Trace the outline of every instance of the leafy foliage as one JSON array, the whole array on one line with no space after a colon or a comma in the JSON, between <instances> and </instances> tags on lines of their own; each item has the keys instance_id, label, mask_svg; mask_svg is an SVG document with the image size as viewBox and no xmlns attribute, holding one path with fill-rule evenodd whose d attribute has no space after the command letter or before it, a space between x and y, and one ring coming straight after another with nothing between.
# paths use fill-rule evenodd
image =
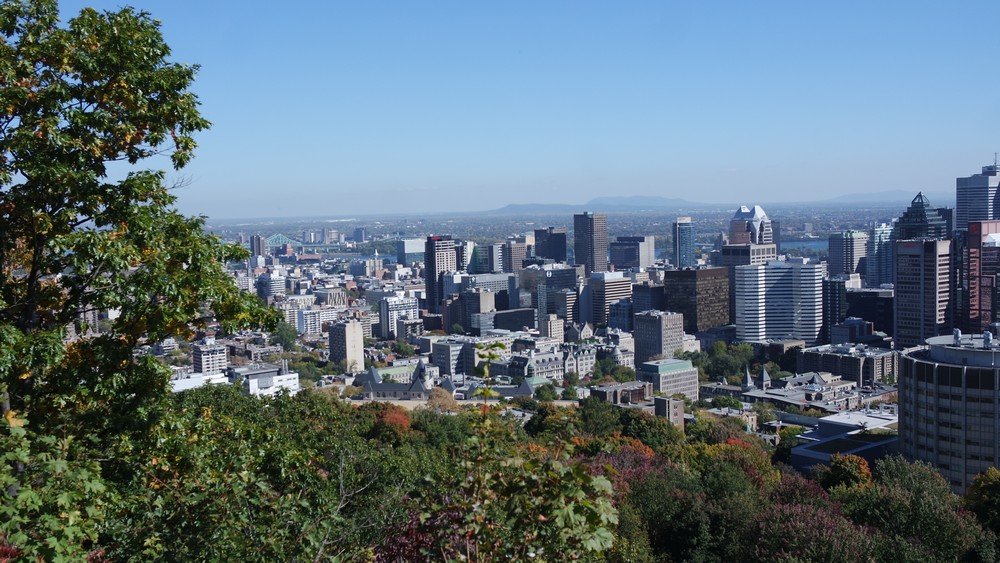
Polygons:
<instances>
[{"instance_id":1,"label":"leafy foliage","mask_svg":"<svg viewBox=\"0 0 1000 563\"><path fill-rule=\"evenodd\" d=\"M543 560L567 560L606 550L613 542L612 528L617 522L617 514L611 503L611 484L606 478L588 474L580 464L571 463L566 454L554 455L524 451L512 457L503 449L496 446L509 431L495 418L488 416L477 422L475 434L467 440L458 456L460 471L427 482L414 498L410 523L380 550L380 556L390 559L412 560L432 557L440 560L471 559L483 560L539 558Z\"/></svg>"},{"instance_id":2,"label":"leafy foliage","mask_svg":"<svg viewBox=\"0 0 1000 563\"><path fill-rule=\"evenodd\" d=\"M279 345L286 351L291 351L295 349L297 345L298 334L297 329L290 324L284 321L279 321L271 334L271 339L275 344Z\"/></svg>"}]
</instances>

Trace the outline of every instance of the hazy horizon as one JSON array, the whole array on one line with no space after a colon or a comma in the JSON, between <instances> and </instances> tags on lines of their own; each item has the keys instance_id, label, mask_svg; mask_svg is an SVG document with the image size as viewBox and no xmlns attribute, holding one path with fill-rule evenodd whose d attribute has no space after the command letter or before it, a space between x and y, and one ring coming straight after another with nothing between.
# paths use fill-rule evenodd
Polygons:
<instances>
[{"instance_id":1,"label":"hazy horizon","mask_svg":"<svg viewBox=\"0 0 1000 563\"><path fill-rule=\"evenodd\" d=\"M996 19L1000 5L983 2L935 5L904 3L802 3L665 5L653 2L614 4L584 2L479 4L451 3L396 5L304 2L274 10L271 4L127 1L161 20L174 60L202 65L194 87L214 128L200 136L197 157L181 176L189 185L178 192L182 211L222 218L281 216L483 211L514 203L584 203L595 197L649 195L711 203L743 201L820 201L843 194L899 190L938 193L953 190L955 177L971 175L993 159L998 112L994 97L1000 78L991 69L1000 39L987 31L970 33L970 24ZM62 2L64 18L86 5L117 9L122 1Z\"/></svg>"}]
</instances>

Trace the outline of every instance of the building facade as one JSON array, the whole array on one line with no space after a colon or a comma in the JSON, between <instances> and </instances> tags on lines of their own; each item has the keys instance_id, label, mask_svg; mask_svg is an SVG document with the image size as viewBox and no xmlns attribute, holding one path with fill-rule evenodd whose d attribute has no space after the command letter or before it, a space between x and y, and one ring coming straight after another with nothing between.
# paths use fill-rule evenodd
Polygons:
<instances>
[{"instance_id":1,"label":"building facade","mask_svg":"<svg viewBox=\"0 0 1000 563\"><path fill-rule=\"evenodd\" d=\"M927 462L936 467L957 493L963 493L977 475L998 464L1000 453L1000 428L996 425L1000 415L1000 383L995 358L1000 349L991 337L959 335L928 338L928 345L904 350L901 354L899 376L899 424L901 453L911 459Z\"/></svg>"},{"instance_id":2,"label":"building facade","mask_svg":"<svg viewBox=\"0 0 1000 563\"><path fill-rule=\"evenodd\" d=\"M622 236L617 238L609 245L610 263L614 265L616 270L644 270L655 263L655 238L651 236Z\"/></svg>"},{"instance_id":3,"label":"building facade","mask_svg":"<svg viewBox=\"0 0 1000 563\"><path fill-rule=\"evenodd\" d=\"M825 274L825 264L812 262L807 258L796 258L785 261L774 261L761 265L741 266L736 268L736 333L739 340L748 341L800 339L813 346L819 339L823 324L822 280Z\"/></svg>"},{"instance_id":4,"label":"building facade","mask_svg":"<svg viewBox=\"0 0 1000 563\"><path fill-rule=\"evenodd\" d=\"M433 312L440 312L441 300L445 297L441 277L443 273L457 270L457 255L454 241L451 236L432 235L427 237L425 243L424 260L425 264L426 278L427 308Z\"/></svg>"},{"instance_id":5,"label":"building facade","mask_svg":"<svg viewBox=\"0 0 1000 563\"><path fill-rule=\"evenodd\" d=\"M534 233L535 237L535 256L553 260L557 262L567 262L567 229L556 227L548 227L544 229L535 229Z\"/></svg>"},{"instance_id":6,"label":"building facade","mask_svg":"<svg viewBox=\"0 0 1000 563\"><path fill-rule=\"evenodd\" d=\"M898 240L895 245L894 328L893 334L897 349L922 345L926 339L950 332L952 327L951 292L951 240L920 239L920 240Z\"/></svg>"},{"instance_id":7,"label":"building facade","mask_svg":"<svg viewBox=\"0 0 1000 563\"><path fill-rule=\"evenodd\" d=\"M664 359L673 358L675 352L682 349L684 344L684 324L683 315L679 313L653 310L639 312L634 315L634 331L635 361L640 363L655 359Z\"/></svg>"},{"instance_id":8,"label":"building facade","mask_svg":"<svg viewBox=\"0 0 1000 563\"><path fill-rule=\"evenodd\" d=\"M609 243L607 227L607 215L603 213L585 213L574 215L574 254L576 263L584 265L586 275L596 272L604 272L608 270L608 251Z\"/></svg>"},{"instance_id":9,"label":"building facade","mask_svg":"<svg viewBox=\"0 0 1000 563\"><path fill-rule=\"evenodd\" d=\"M965 229L970 221L983 221L1000 220L1000 197L998 197L998 187L1000 187L1000 166L995 164L982 167L982 173L956 179L956 209L955 216L957 229Z\"/></svg>"},{"instance_id":10,"label":"building facade","mask_svg":"<svg viewBox=\"0 0 1000 563\"><path fill-rule=\"evenodd\" d=\"M864 282L867 287L878 288L882 285L893 283L892 272L893 249L892 238L893 225L884 223L874 225L869 229L866 252Z\"/></svg>"},{"instance_id":11,"label":"building facade","mask_svg":"<svg viewBox=\"0 0 1000 563\"><path fill-rule=\"evenodd\" d=\"M329 339L330 358L333 362L344 365L346 373L358 373L364 370L364 330L361 322L356 319L351 319L331 325Z\"/></svg>"},{"instance_id":12,"label":"building facade","mask_svg":"<svg viewBox=\"0 0 1000 563\"><path fill-rule=\"evenodd\" d=\"M695 255L696 249L694 227L693 222L691 217L678 217L672 225L673 245L673 257L674 265L679 269L697 266L697 260Z\"/></svg>"},{"instance_id":13,"label":"building facade","mask_svg":"<svg viewBox=\"0 0 1000 563\"><path fill-rule=\"evenodd\" d=\"M668 270L663 273L663 308L683 314L685 326L684 330L691 334L730 324L729 305L731 288L729 270L725 268L696 268L698 269Z\"/></svg>"},{"instance_id":14,"label":"building facade","mask_svg":"<svg viewBox=\"0 0 1000 563\"><path fill-rule=\"evenodd\" d=\"M400 292L396 295L383 298L379 303L379 326L381 338L385 339L396 338L400 336L396 333L397 321L401 319L418 319L419 313L419 304L417 298L406 297Z\"/></svg>"},{"instance_id":15,"label":"building facade","mask_svg":"<svg viewBox=\"0 0 1000 563\"><path fill-rule=\"evenodd\" d=\"M597 325L606 325L608 321L609 310L612 303L621 300L631 298L632 282L620 272L595 272L589 278L588 287L592 300L592 316L590 321Z\"/></svg>"},{"instance_id":16,"label":"building facade","mask_svg":"<svg viewBox=\"0 0 1000 563\"><path fill-rule=\"evenodd\" d=\"M208 375L225 372L228 367L228 350L226 346L217 343L213 337L207 337L201 342L192 346L192 365L194 373L200 373Z\"/></svg>"},{"instance_id":17,"label":"building facade","mask_svg":"<svg viewBox=\"0 0 1000 563\"><path fill-rule=\"evenodd\" d=\"M652 383L654 391L666 397L672 397L676 395L682 395L692 401L698 401L699 390L698 371L688 360L672 359L664 359L637 363L637 380Z\"/></svg>"},{"instance_id":18,"label":"building facade","mask_svg":"<svg viewBox=\"0 0 1000 563\"><path fill-rule=\"evenodd\" d=\"M831 234L828 239L829 250L828 269L829 275L863 273L859 267L866 266L862 262L867 256L868 232L852 230Z\"/></svg>"},{"instance_id":19,"label":"building facade","mask_svg":"<svg viewBox=\"0 0 1000 563\"><path fill-rule=\"evenodd\" d=\"M968 221L966 231L960 239L961 243L958 249L958 272L955 277L959 290L956 294L957 298L956 325L966 332L981 333L997 321L997 276L1000 272L1000 220Z\"/></svg>"}]
</instances>

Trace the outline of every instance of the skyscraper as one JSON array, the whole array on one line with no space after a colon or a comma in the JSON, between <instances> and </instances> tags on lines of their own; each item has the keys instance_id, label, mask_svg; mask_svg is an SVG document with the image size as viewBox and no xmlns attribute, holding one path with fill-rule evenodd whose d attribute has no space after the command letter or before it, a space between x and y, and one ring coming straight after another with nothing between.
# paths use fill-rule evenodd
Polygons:
<instances>
[{"instance_id":1,"label":"skyscraper","mask_svg":"<svg viewBox=\"0 0 1000 563\"><path fill-rule=\"evenodd\" d=\"M728 325L731 321L729 310L730 293L729 270L724 268L699 268L686 270L669 270L664 272L664 309L683 313L686 332L693 334L713 328Z\"/></svg>"},{"instance_id":2,"label":"skyscraper","mask_svg":"<svg viewBox=\"0 0 1000 563\"><path fill-rule=\"evenodd\" d=\"M455 240L456 260L456 270L461 271L468 271L475 252L476 244L474 241Z\"/></svg>"},{"instance_id":3,"label":"skyscraper","mask_svg":"<svg viewBox=\"0 0 1000 563\"><path fill-rule=\"evenodd\" d=\"M872 225L868 235L865 265L865 277L864 281L866 286L876 288L884 284L893 284L892 271L893 250L892 237L893 226L885 223Z\"/></svg>"},{"instance_id":4,"label":"skyscraper","mask_svg":"<svg viewBox=\"0 0 1000 563\"><path fill-rule=\"evenodd\" d=\"M401 337L395 333L398 319L419 319L418 304L417 298L405 297L402 292L397 292L397 294L383 298L379 303L379 325L381 338L385 339Z\"/></svg>"},{"instance_id":5,"label":"skyscraper","mask_svg":"<svg viewBox=\"0 0 1000 563\"><path fill-rule=\"evenodd\" d=\"M567 229L551 226L544 229L537 229L534 231L535 239L535 256L542 258L546 258L551 259L557 262L565 262L567 259Z\"/></svg>"},{"instance_id":6,"label":"skyscraper","mask_svg":"<svg viewBox=\"0 0 1000 563\"><path fill-rule=\"evenodd\" d=\"M756 205L752 208L741 205L730 222L728 237L729 242L721 247L719 266L728 267L731 292L729 298L729 318L736 320L735 268L742 265L757 265L766 263L777 258L777 247L774 240L771 220L760 206Z\"/></svg>"},{"instance_id":7,"label":"skyscraper","mask_svg":"<svg viewBox=\"0 0 1000 563\"><path fill-rule=\"evenodd\" d=\"M585 272L588 276L594 272L606 272L608 268L608 248L609 244L607 226L607 215L603 213L584 213L574 215L574 245L575 263L585 265Z\"/></svg>"},{"instance_id":8,"label":"skyscraper","mask_svg":"<svg viewBox=\"0 0 1000 563\"><path fill-rule=\"evenodd\" d=\"M623 237L616 237L616 241L609 243L610 262L618 270L632 269L643 270L653 265L655 258L655 240L653 236L627 236Z\"/></svg>"},{"instance_id":9,"label":"skyscraper","mask_svg":"<svg viewBox=\"0 0 1000 563\"><path fill-rule=\"evenodd\" d=\"M954 490L961 495L979 474L996 465L1000 452L1000 433L996 422L1000 413L996 399L996 358L998 349L996 341L982 335L948 335L929 338L928 347L905 351L900 354L899 380L899 451L908 458L933 464Z\"/></svg>"},{"instance_id":10,"label":"skyscraper","mask_svg":"<svg viewBox=\"0 0 1000 563\"><path fill-rule=\"evenodd\" d=\"M696 265L694 227L691 217L678 217L672 226L673 244L673 257L674 265L678 268L692 267Z\"/></svg>"},{"instance_id":11,"label":"skyscraper","mask_svg":"<svg viewBox=\"0 0 1000 563\"><path fill-rule=\"evenodd\" d=\"M939 209L932 207L928 199L920 191L911 202L910 206L895 223L893 231L893 236L896 241L925 238L939 239L948 238L951 234L948 229L948 222Z\"/></svg>"},{"instance_id":12,"label":"skyscraper","mask_svg":"<svg viewBox=\"0 0 1000 563\"><path fill-rule=\"evenodd\" d=\"M895 257L898 241L922 239L947 239L951 237L954 224L954 211L946 208L934 208L922 192L918 192L907 209L893 224L893 228L890 238L890 246L893 258L889 261L889 269L888 276L894 280L897 261Z\"/></svg>"},{"instance_id":13,"label":"skyscraper","mask_svg":"<svg viewBox=\"0 0 1000 563\"><path fill-rule=\"evenodd\" d=\"M503 244L497 243L486 246L477 244L473 250L473 257L469 265L469 272L477 274L499 273L504 271L503 264Z\"/></svg>"},{"instance_id":14,"label":"skyscraper","mask_svg":"<svg viewBox=\"0 0 1000 563\"><path fill-rule=\"evenodd\" d=\"M454 241L451 236L432 235L427 237L425 244L425 254L424 258L426 274L427 309L433 312L439 312L442 300L444 296L441 273L457 270L457 255Z\"/></svg>"},{"instance_id":15,"label":"skyscraper","mask_svg":"<svg viewBox=\"0 0 1000 563\"><path fill-rule=\"evenodd\" d=\"M956 280L962 290L956 293L959 300L955 324L964 331L979 334L990 329L990 325L996 321L997 276L1000 272L1000 220L972 221L967 223L967 232L961 237L962 244L957 256L959 269Z\"/></svg>"},{"instance_id":16,"label":"skyscraper","mask_svg":"<svg viewBox=\"0 0 1000 563\"><path fill-rule=\"evenodd\" d=\"M998 198L998 186L1000 186L1000 167L996 163L992 165L984 166L981 173L962 178L956 178L956 229L966 229L969 221L987 221L1000 219L1000 198Z\"/></svg>"},{"instance_id":17,"label":"skyscraper","mask_svg":"<svg viewBox=\"0 0 1000 563\"><path fill-rule=\"evenodd\" d=\"M859 274L835 274L831 272L828 278L823 280L823 313L824 323L820 341L824 343L838 344L842 342L832 341L832 327L841 323L847 318L849 306L847 297L848 289L861 289L861 282Z\"/></svg>"},{"instance_id":18,"label":"skyscraper","mask_svg":"<svg viewBox=\"0 0 1000 563\"><path fill-rule=\"evenodd\" d=\"M588 288L592 293L593 307L592 321L597 325L603 325L607 324L610 305L619 300L631 297L633 283L620 272L595 272L589 277Z\"/></svg>"},{"instance_id":19,"label":"skyscraper","mask_svg":"<svg viewBox=\"0 0 1000 563\"><path fill-rule=\"evenodd\" d=\"M850 230L829 235L829 251L828 270L830 275L861 273L859 267L861 260L866 257L867 251L868 234L862 231Z\"/></svg>"},{"instance_id":20,"label":"skyscraper","mask_svg":"<svg viewBox=\"0 0 1000 563\"><path fill-rule=\"evenodd\" d=\"M822 298L822 281L825 274L825 264L812 262L807 258L793 258L786 261L772 261L765 264L740 266L736 267L736 318L737 338L746 341L770 339L801 339L811 346L819 339L823 321Z\"/></svg>"},{"instance_id":21,"label":"skyscraper","mask_svg":"<svg viewBox=\"0 0 1000 563\"><path fill-rule=\"evenodd\" d=\"M364 369L364 331L360 321L354 319L350 319L332 325L329 335L330 358L336 363L343 365L347 373L358 373Z\"/></svg>"},{"instance_id":22,"label":"skyscraper","mask_svg":"<svg viewBox=\"0 0 1000 563\"><path fill-rule=\"evenodd\" d=\"M730 223L729 244L775 244L772 222L759 204L752 207L742 206L736 211Z\"/></svg>"},{"instance_id":23,"label":"skyscraper","mask_svg":"<svg viewBox=\"0 0 1000 563\"><path fill-rule=\"evenodd\" d=\"M674 357L674 352L682 348L684 335L683 324L683 315L679 313L650 310L635 313L634 319L635 361L639 363L649 361L653 359L665 359Z\"/></svg>"},{"instance_id":24,"label":"skyscraper","mask_svg":"<svg viewBox=\"0 0 1000 563\"><path fill-rule=\"evenodd\" d=\"M250 237L250 246L251 256L265 256L269 254L264 237L258 233Z\"/></svg>"},{"instance_id":25,"label":"skyscraper","mask_svg":"<svg viewBox=\"0 0 1000 563\"><path fill-rule=\"evenodd\" d=\"M524 261L528 254L528 245L515 239L508 239L504 244L502 250L502 263L504 272L515 273L522 270Z\"/></svg>"},{"instance_id":26,"label":"skyscraper","mask_svg":"<svg viewBox=\"0 0 1000 563\"><path fill-rule=\"evenodd\" d=\"M900 240L895 243L894 336L896 348L904 348L921 345L928 338L945 334L952 329L950 294L952 240L919 239L915 240Z\"/></svg>"}]
</instances>

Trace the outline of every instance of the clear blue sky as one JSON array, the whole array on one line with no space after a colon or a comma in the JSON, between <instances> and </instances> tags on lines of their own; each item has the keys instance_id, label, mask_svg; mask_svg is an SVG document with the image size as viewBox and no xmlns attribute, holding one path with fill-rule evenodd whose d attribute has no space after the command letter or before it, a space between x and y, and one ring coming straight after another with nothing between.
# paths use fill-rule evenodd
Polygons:
<instances>
[{"instance_id":1,"label":"clear blue sky","mask_svg":"<svg viewBox=\"0 0 1000 563\"><path fill-rule=\"evenodd\" d=\"M953 191L955 176L975 173L1000 147L999 2L606 2L476 2L136 1L131 4L159 18L177 59L203 66L195 87L214 129L201 135L198 157L182 172L192 183L179 195L182 210L218 218L491 209L513 202L580 203L601 195L658 195L716 202L824 199L837 194L895 189ZM123 2L63 2L64 16L84 5L113 9Z\"/></svg>"}]
</instances>

